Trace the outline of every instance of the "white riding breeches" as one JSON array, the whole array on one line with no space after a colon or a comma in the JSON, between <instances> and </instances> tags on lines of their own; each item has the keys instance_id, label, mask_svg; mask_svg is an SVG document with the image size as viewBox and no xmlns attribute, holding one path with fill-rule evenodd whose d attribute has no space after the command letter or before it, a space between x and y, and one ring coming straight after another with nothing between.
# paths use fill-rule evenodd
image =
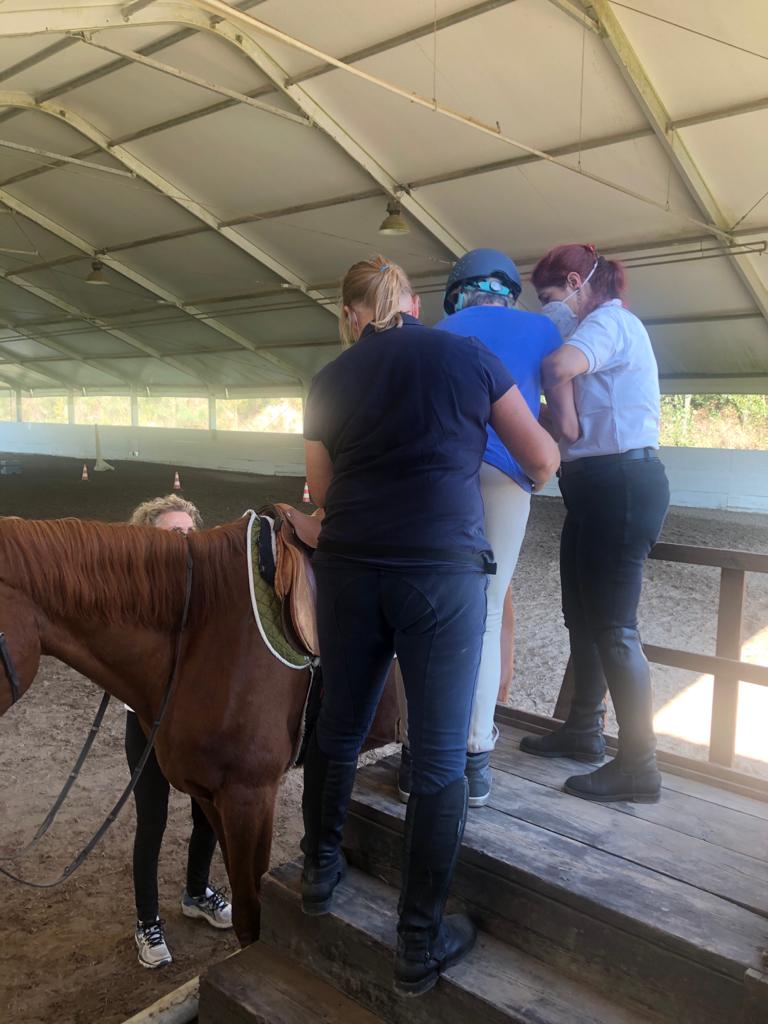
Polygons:
<instances>
[{"instance_id":1,"label":"white riding breeches","mask_svg":"<svg viewBox=\"0 0 768 1024\"><path fill-rule=\"evenodd\" d=\"M494 715L501 677L501 630L504 601L516 566L524 537L530 510L531 494L525 491L506 474L483 461L480 471L480 482L484 505L485 534L490 543L497 566L497 573L488 577L486 625L468 736L468 753L477 753L494 749L497 733L494 723ZM399 731L401 741L407 746L407 706L398 670L397 685L400 714Z\"/></svg>"}]
</instances>

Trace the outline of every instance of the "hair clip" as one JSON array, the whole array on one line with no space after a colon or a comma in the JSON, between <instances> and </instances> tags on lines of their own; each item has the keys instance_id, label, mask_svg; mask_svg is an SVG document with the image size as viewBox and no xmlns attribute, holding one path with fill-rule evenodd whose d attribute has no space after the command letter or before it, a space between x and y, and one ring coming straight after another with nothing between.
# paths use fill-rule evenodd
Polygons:
<instances>
[{"instance_id":1,"label":"hair clip","mask_svg":"<svg viewBox=\"0 0 768 1024\"><path fill-rule=\"evenodd\" d=\"M383 264L383 265L379 267L379 272L382 273L391 268L389 264Z\"/></svg>"}]
</instances>

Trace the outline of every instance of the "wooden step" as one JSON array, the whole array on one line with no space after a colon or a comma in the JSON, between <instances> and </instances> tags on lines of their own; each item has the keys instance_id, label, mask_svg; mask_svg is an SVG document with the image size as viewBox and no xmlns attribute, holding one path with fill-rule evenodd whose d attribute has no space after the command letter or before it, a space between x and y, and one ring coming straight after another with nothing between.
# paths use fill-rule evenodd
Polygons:
<instances>
[{"instance_id":1,"label":"wooden step","mask_svg":"<svg viewBox=\"0 0 768 1024\"><path fill-rule=\"evenodd\" d=\"M321 917L307 917L300 911L300 865L291 864L275 869L264 881L263 939L310 967L390 1024L465 1024L474 1020L492 1024L658 1024L659 1017L622 1006L606 991L597 991L571 979L562 977L548 965L483 933L471 954L461 963L448 971L433 991L420 998L403 998L394 991L392 980L395 939L397 891L383 883L352 868L335 893L332 913Z\"/></svg>"},{"instance_id":2,"label":"wooden step","mask_svg":"<svg viewBox=\"0 0 768 1024\"><path fill-rule=\"evenodd\" d=\"M493 794L489 806L470 812L453 891L486 931L572 977L605 987L677 1024L730 1024L746 1014L745 972L760 969L761 952L768 944L768 822L738 795L736 809L721 805L721 794L707 801L699 783L695 795L670 789L658 805L598 805L561 793L563 778L585 768L573 762L533 758L517 750L517 738L504 728L496 755ZM404 808L394 796L394 762L385 761L360 771L344 839L351 861L368 873L399 886Z\"/></svg>"},{"instance_id":3,"label":"wooden step","mask_svg":"<svg viewBox=\"0 0 768 1024\"><path fill-rule=\"evenodd\" d=\"M381 1024L380 1019L321 978L274 948L260 941L207 970L200 980L199 1024Z\"/></svg>"}]
</instances>

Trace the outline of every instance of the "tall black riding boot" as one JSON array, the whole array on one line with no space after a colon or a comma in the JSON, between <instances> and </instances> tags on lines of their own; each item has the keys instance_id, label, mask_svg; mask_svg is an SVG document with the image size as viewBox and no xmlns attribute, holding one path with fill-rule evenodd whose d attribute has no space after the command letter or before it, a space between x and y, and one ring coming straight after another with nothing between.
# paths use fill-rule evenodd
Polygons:
<instances>
[{"instance_id":1,"label":"tall black riding boot","mask_svg":"<svg viewBox=\"0 0 768 1024\"><path fill-rule=\"evenodd\" d=\"M543 757L564 757L595 764L601 763L605 753L605 742L603 736L603 723L606 710L605 697L607 684L599 651L595 643L571 629L570 634L570 645L574 676L574 693L567 720L557 729L547 734L535 736L525 736L520 743L520 749L527 753Z\"/></svg>"},{"instance_id":2,"label":"tall black riding boot","mask_svg":"<svg viewBox=\"0 0 768 1024\"><path fill-rule=\"evenodd\" d=\"M451 915L443 920L443 913L463 836L468 803L468 786L466 778L461 778L433 795L411 795L406 814L402 888L399 907L398 942L395 964L395 988L400 994L418 996L434 987L441 972L462 959L473 947L476 935L474 927L465 915Z\"/></svg>"},{"instance_id":3,"label":"tall black riding boot","mask_svg":"<svg viewBox=\"0 0 768 1024\"><path fill-rule=\"evenodd\" d=\"M329 911L334 889L344 876L347 866L341 848L342 831L355 778L357 761L341 762L329 760L320 750L314 733L306 753L304 765L304 786L302 804L305 834L301 842L301 848L305 856L302 878L302 910L308 915L321 915Z\"/></svg>"},{"instance_id":4,"label":"tall black riding boot","mask_svg":"<svg viewBox=\"0 0 768 1024\"><path fill-rule=\"evenodd\" d=\"M661 791L661 776L656 766L652 695L649 665L643 651L638 629L616 628L602 631L598 639L598 646L609 685L619 727L619 751L615 759L592 773L569 778L564 785L565 792L590 800L602 802L622 801L658 802Z\"/></svg>"}]
</instances>

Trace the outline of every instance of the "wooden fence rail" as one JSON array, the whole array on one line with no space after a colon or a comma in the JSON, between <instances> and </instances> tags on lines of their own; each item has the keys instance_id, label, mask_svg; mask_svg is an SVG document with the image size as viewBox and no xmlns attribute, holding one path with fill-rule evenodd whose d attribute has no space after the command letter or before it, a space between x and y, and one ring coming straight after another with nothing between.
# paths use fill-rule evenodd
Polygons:
<instances>
[{"instance_id":1,"label":"wooden fence rail","mask_svg":"<svg viewBox=\"0 0 768 1024\"><path fill-rule=\"evenodd\" d=\"M709 750L709 761L731 768L734 759L739 686L740 680L768 687L768 666L746 663L741 660L743 612L746 572L768 573L768 555L736 550L718 549L660 542L651 552L650 557L656 560L721 568L715 655L680 650L648 644L643 647L650 662L713 675L714 681ZM573 669L569 660L554 713L555 718L566 719L573 692Z\"/></svg>"}]
</instances>

